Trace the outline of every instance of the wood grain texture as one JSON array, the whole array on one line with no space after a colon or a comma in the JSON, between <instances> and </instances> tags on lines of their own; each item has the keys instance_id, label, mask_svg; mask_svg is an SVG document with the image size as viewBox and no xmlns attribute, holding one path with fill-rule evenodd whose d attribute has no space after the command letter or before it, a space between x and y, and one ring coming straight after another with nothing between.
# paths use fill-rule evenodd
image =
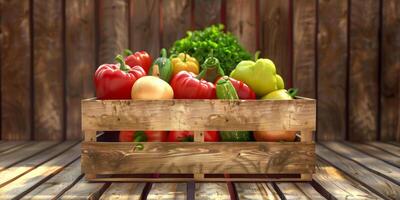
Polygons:
<instances>
[{"instance_id":1,"label":"wood grain texture","mask_svg":"<svg viewBox=\"0 0 400 200\"><path fill-rule=\"evenodd\" d=\"M121 54L123 50L129 48L129 9L127 0L98 0L98 17L99 23L97 29L99 30L98 41L98 64L109 63L115 63L114 59L117 54Z\"/></svg>"},{"instance_id":2,"label":"wood grain texture","mask_svg":"<svg viewBox=\"0 0 400 200\"><path fill-rule=\"evenodd\" d=\"M214 130L292 130L296 131L303 130L315 130L316 111L315 100L303 100L303 99L275 101L262 100L254 101L210 100L178 100L150 100L146 101L114 100L109 101L88 100L82 101L82 110L83 130L191 130L195 131Z\"/></svg>"},{"instance_id":3,"label":"wood grain texture","mask_svg":"<svg viewBox=\"0 0 400 200\"><path fill-rule=\"evenodd\" d=\"M160 0L145 0L147 1L139 0L130 0L130 34L131 39L130 48L134 51L139 51L144 50L148 52L154 59L159 55L160 49L160 12Z\"/></svg>"},{"instance_id":4,"label":"wood grain texture","mask_svg":"<svg viewBox=\"0 0 400 200\"><path fill-rule=\"evenodd\" d=\"M27 141L8 141L6 142L1 142L0 145L0 154L4 152L7 152L13 149L22 148L23 145L27 143Z\"/></svg>"},{"instance_id":5,"label":"wood grain texture","mask_svg":"<svg viewBox=\"0 0 400 200\"><path fill-rule=\"evenodd\" d=\"M46 198L47 199L55 199L62 193L70 188L75 182L78 179L82 176L80 168L80 160L78 159L66 167L59 173L52 177L48 180L46 182L42 183L32 191L25 195L22 199L27 200L38 200Z\"/></svg>"},{"instance_id":6,"label":"wood grain texture","mask_svg":"<svg viewBox=\"0 0 400 200\"><path fill-rule=\"evenodd\" d=\"M64 82L63 75L64 71L63 58L63 26L62 17L63 13L61 0L51 0L47 1L37 0L33 0L33 9L34 53L34 70L33 74L34 80L34 140L60 140L64 138Z\"/></svg>"},{"instance_id":7,"label":"wood grain texture","mask_svg":"<svg viewBox=\"0 0 400 200\"><path fill-rule=\"evenodd\" d=\"M344 144L346 144L363 152L364 153L368 154L368 155L384 161L400 168L400 156L396 156L380 149L373 146L361 143L350 143L348 142Z\"/></svg>"},{"instance_id":8,"label":"wood grain texture","mask_svg":"<svg viewBox=\"0 0 400 200\"><path fill-rule=\"evenodd\" d=\"M336 168L341 170L347 175L356 180L365 187L372 191L381 197L388 199L400 199L400 186L368 170L362 166L355 162L351 160L339 155L328 149L318 144L316 150L317 155L330 164Z\"/></svg>"},{"instance_id":9,"label":"wood grain texture","mask_svg":"<svg viewBox=\"0 0 400 200\"><path fill-rule=\"evenodd\" d=\"M368 169L375 172L375 173L379 174L389 180L391 180L396 183L400 185L400 169L396 167L386 163L378 159L371 157L370 157L366 154L347 146L341 143L333 142L326 142L321 144L325 145L324 146L341 155L354 161Z\"/></svg>"},{"instance_id":10,"label":"wood grain texture","mask_svg":"<svg viewBox=\"0 0 400 200\"><path fill-rule=\"evenodd\" d=\"M67 141L69 142L64 142L55 146L51 148L46 149L46 150L33 155L29 158L18 163L8 168L1 171L0 172L0 177L2 177L0 180L0 187L1 187L16 179L25 174L30 172L30 171L60 154L67 150L72 146L76 144L78 142Z\"/></svg>"},{"instance_id":11,"label":"wood grain texture","mask_svg":"<svg viewBox=\"0 0 400 200\"><path fill-rule=\"evenodd\" d=\"M318 25L319 29L318 36L318 84L318 132L317 136L318 140L344 140L346 135L346 91L347 57L346 51L347 47L347 40L348 8L347 1L339 0L322 0L318 3L319 14Z\"/></svg>"},{"instance_id":12,"label":"wood grain texture","mask_svg":"<svg viewBox=\"0 0 400 200\"><path fill-rule=\"evenodd\" d=\"M348 131L349 139L353 141L370 140L376 140L378 135L377 129L378 117L378 110L379 104L378 99L378 89L379 85L378 78L378 72L379 68L378 64L379 46L378 42L379 22L379 1L373 0L352 0L350 4L351 13L350 28L350 49L349 83L348 102L349 112Z\"/></svg>"},{"instance_id":13,"label":"wood grain texture","mask_svg":"<svg viewBox=\"0 0 400 200\"><path fill-rule=\"evenodd\" d=\"M285 199L290 200L294 200L301 199L305 200L312 199L320 199L318 200L325 199L325 198L320 194L308 183L276 183L277 187L284 197Z\"/></svg>"},{"instance_id":14,"label":"wood grain texture","mask_svg":"<svg viewBox=\"0 0 400 200\"><path fill-rule=\"evenodd\" d=\"M187 193L186 188L187 190L187 184L185 183L153 183L150 191L147 197L147 200L171 199L176 200L183 200L187 199Z\"/></svg>"},{"instance_id":15,"label":"wood grain texture","mask_svg":"<svg viewBox=\"0 0 400 200\"><path fill-rule=\"evenodd\" d=\"M316 166L316 172L313 176L313 181L315 181L315 185L328 192L328 199L380 199L380 198L353 179L347 176L342 172L338 169L331 165L320 159L317 159Z\"/></svg>"},{"instance_id":16,"label":"wood grain texture","mask_svg":"<svg viewBox=\"0 0 400 200\"><path fill-rule=\"evenodd\" d=\"M317 22L316 13L316 8L317 0L294 0L293 3L293 70L293 87L299 88L299 95L308 97L315 98L316 94L316 84L315 80L316 76L316 54L315 50L316 44L316 20Z\"/></svg>"},{"instance_id":17,"label":"wood grain texture","mask_svg":"<svg viewBox=\"0 0 400 200\"><path fill-rule=\"evenodd\" d=\"M31 143L33 144L27 146L22 149L17 150L17 151L2 155L1 157L0 164L0 171L5 169L17 163L34 155L37 153L42 151L57 144L56 142L42 142L38 143Z\"/></svg>"},{"instance_id":18,"label":"wood grain texture","mask_svg":"<svg viewBox=\"0 0 400 200\"><path fill-rule=\"evenodd\" d=\"M230 0L226 2L226 26L227 30L235 35L238 39L240 44L247 50L254 54L257 49L257 31L256 16L257 0Z\"/></svg>"},{"instance_id":19,"label":"wood grain texture","mask_svg":"<svg viewBox=\"0 0 400 200\"><path fill-rule=\"evenodd\" d=\"M104 191L109 185L109 183L91 183L87 182L84 178L82 178L74 185L68 190L60 197L57 199L63 200L90 199L99 199L102 194Z\"/></svg>"},{"instance_id":20,"label":"wood grain texture","mask_svg":"<svg viewBox=\"0 0 400 200\"><path fill-rule=\"evenodd\" d=\"M271 183L235 183L235 190L237 194L239 200L276 200L280 199L280 198L272 186Z\"/></svg>"},{"instance_id":21,"label":"wood grain texture","mask_svg":"<svg viewBox=\"0 0 400 200\"><path fill-rule=\"evenodd\" d=\"M66 36L65 40L66 50L65 54L66 58L66 94L65 98L66 102L66 139L73 140L82 139L83 137L81 130L81 110L79 105L81 99L94 96L94 85L92 80L95 67L95 0L69 0L65 2L66 22L65 32Z\"/></svg>"},{"instance_id":22,"label":"wood grain texture","mask_svg":"<svg viewBox=\"0 0 400 200\"><path fill-rule=\"evenodd\" d=\"M173 42L177 40L186 36L186 32L191 28L191 6L192 0L166 0L168 1L162 0L162 17L161 15L162 36L161 47L168 48L172 46Z\"/></svg>"},{"instance_id":23,"label":"wood grain texture","mask_svg":"<svg viewBox=\"0 0 400 200\"><path fill-rule=\"evenodd\" d=\"M78 145L68 151L45 163L36 168L30 172L22 176L16 180L0 188L0 196L6 199L13 199L11 198L19 199L30 191L34 188L47 180L52 176L63 170L63 168L78 158L80 153L80 145Z\"/></svg>"},{"instance_id":24,"label":"wood grain texture","mask_svg":"<svg viewBox=\"0 0 400 200\"><path fill-rule=\"evenodd\" d=\"M277 73L281 75L285 82L285 87L290 88L292 85L292 38L290 4L291 2L288 0L282 0L278 1L270 0L261 0L260 12L261 34L263 38L262 47L263 57L271 59L274 63L277 69Z\"/></svg>"},{"instance_id":25,"label":"wood grain texture","mask_svg":"<svg viewBox=\"0 0 400 200\"><path fill-rule=\"evenodd\" d=\"M202 29L211 25L221 23L221 12L222 0L194 0L194 14L193 12L194 18L194 28L197 29Z\"/></svg>"},{"instance_id":26,"label":"wood grain texture","mask_svg":"<svg viewBox=\"0 0 400 200\"><path fill-rule=\"evenodd\" d=\"M377 142L365 142L368 144L373 146L390 153L392 154L400 157L400 147L387 143Z\"/></svg>"},{"instance_id":27,"label":"wood grain texture","mask_svg":"<svg viewBox=\"0 0 400 200\"><path fill-rule=\"evenodd\" d=\"M216 174L231 173L242 174L246 173L255 174L261 174L288 173L292 174L301 173L312 173L314 169L315 156L313 143L271 143L249 142L233 143L235 142L215 143L200 143L196 142L190 143L164 143L150 142L144 144L144 149L140 151L134 151L135 143L114 143L84 142L82 146L82 169L85 173L98 174L169 173L190 173Z\"/></svg>"},{"instance_id":28,"label":"wood grain texture","mask_svg":"<svg viewBox=\"0 0 400 200\"><path fill-rule=\"evenodd\" d=\"M31 45L30 28L30 13L32 10L29 5L30 0L14 1L6 1L2 0L0 3L0 11L1 15L0 20L0 64L1 94L1 138L4 140L26 140L31 139L31 116L32 112L31 105L31 54L30 49Z\"/></svg>"},{"instance_id":29,"label":"wood grain texture","mask_svg":"<svg viewBox=\"0 0 400 200\"><path fill-rule=\"evenodd\" d=\"M112 183L106 190L99 199L104 200L140 200L142 195L142 193L146 185L145 183Z\"/></svg>"},{"instance_id":30,"label":"wood grain texture","mask_svg":"<svg viewBox=\"0 0 400 200\"><path fill-rule=\"evenodd\" d=\"M381 105L380 135L381 133L380 139L384 141L395 140L400 142L400 2L396 0L386 0L382 1L383 5L382 27L381 62Z\"/></svg>"},{"instance_id":31,"label":"wood grain texture","mask_svg":"<svg viewBox=\"0 0 400 200\"><path fill-rule=\"evenodd\" d=\"M198 200L229 200L231 199L227 183L223 182L221 183L196 183L195 186L195 199Z\"/></svg>"}]
</instances>

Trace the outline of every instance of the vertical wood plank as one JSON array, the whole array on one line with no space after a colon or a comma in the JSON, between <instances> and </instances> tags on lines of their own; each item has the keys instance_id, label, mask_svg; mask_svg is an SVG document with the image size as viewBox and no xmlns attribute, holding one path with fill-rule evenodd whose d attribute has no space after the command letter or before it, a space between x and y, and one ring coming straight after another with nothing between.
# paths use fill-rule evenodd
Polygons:
<instances>
[{"instance_id":1,"label":"vertical wood plank","mask_svg":"<svg viewBox=\"0 0 400 200\"><path fill-rule=\"evenodd\" d=\"M277 73L281 75L285 82L285 87L292 87L292 33L291 12L291 0L282 0L278 1L272 0L261 0L261 8L260 12L261 16L262 35L263 39L262 46L263 57L271 59L275 64L277 69Z\"/></svg>"},{"instance_id":2,"label":"vertical wood plank","mask_svg":"<svg viewBox=\"0 0 400 200\"><path fill-rule=\"evenodd\" d=\"M161 19L162 27L162 38L161 47L170 48L175 40L179 39L186 36L186 32L191 28L191 0L162 0L162 15Z\"/></svg>"},{"instance_id":3,"label":"vertical wood plank","mask_svg":"<svg viewBox=\"0 0 400 200\"><path fill-rule=\"evenodd\" d=\"M29 5L29 0L13 1L8 1L0 0L0 41L1 91L1 134L1 139L6 140L25 140L30 139L31 135L31 86L31 54L30 49L31 45L30 28L30 12L32 12Z\"/></svg>"},{"instance_id":4,"label":"vertical wood plank","mask_svg":"<svg viewBox=\"0 0 400 200\"><path fill-rule=\"evenodd\" d=\"M141 0L131 0L130 5L130 21L131 25L130 27L131 41L130 48L134 51L139 51L144 50L148 52L154 58L159 55L160 47L160 33L159 35L160 28L159 24L160 14L160 0L149 0L145 1Z\"/></svg>"},{"instance_id":5,"label":"vertical wood plank","mask_svg":"<svg viewBox=\"0 0 400 200\"><path fill-rule=\"evenodd\" d=\"M257 31L256 16L257 0L230 0L226 2L226 26L227 30L231 32L238 38L239 42L244 48L253 53L257 50Z\"/></svg>"},{"instance_id":6,"label":"vertical wood plank","mask_svg":"<svg viewBox=\"0 0 400 200\"><path fill-rule=\"evenodd\" d=\"M66 13L66 58L66 107L66 138L70 140L82 139L81 124L81 111L80 103L81 99L92 97L94 96L93 75L95 64L95 21L94 17L95 0L67 0L65 5Z\"/></svg>"},{"instance_id":7,"label":"vertical wood plank","mask_svg":"<svg viewBox=\"0 0 400 200\"><path fill-rule=\"evenodd\" d=\"M351 14L350 19L350 47L349 86L349 95L348 99L349 113L349 127L348 131L349 139L354 141L367 140L376 140L377 136L377 116L379 103L378 102L378 89L379 85L378 78L378 55L379 9L379 1L373 0L351 0L350 3Z\"/></svg>"},{"instance_id":8,"label":"vertical wood plank","mask_svg":"<svg viewBox=\"0 0 400 200\"><path fill-rule=\"evenodd\" d=\"M293 5L294 14L293 21L293 82L293 86L299 89L299 95L308 97L315 98L316 94L316 84L315 80L316 68L316 54L315 50L316 42L316 8L317 0L294 0Z\"/></svg>"},{"instance_id":9,"label":"vertical wood plank","mask_svg":"<svg viewBox=\"0 0 400 200\"><path fill-rule=\"evenodd\" d=\"M340 140L345 139L346 131L346 91L347 57L347 31L348 15L347 17L348 5L346 0L321 0L319 3L319 15L318 24L319 28L318 37L318 93L318 109L317 113L318 123L317 138L320 140Z\"/></svg>"},{"instance_id":10,"label":"vertical wood plank","mask_svg":"<svg viewBox=\"0 0 400 200\"><path fill-rule=\"evenodd\" d=\"M381 132L380 138L384 141L393 140L400 141L400 2L396 0L384 0L383 3L382 30L382 49L381 56L382 54L381 71L381 109L380 122Z\"/></svg>"},{"instance_id":11,"label":"vertical wood plank","mask_svg":"<svg viewBox=\"0 0 400 200\"><path fill-rule=\"evenodd\" d=\"M114 59L116 55L122 53L125 48L126 50L129 46L129 38L128 1L126 0L98 0L98 21L99 19L98 28L99 32L98 47L99 47L98 54L99 55L98 59L99 64L108 63L114 63Z\"/></svg>"},{"instance_id":12,"label":"vertical wood plank","mask_svg":"<svg viewBox=\"0 0 400 200\"><path fill-rule=\"evenodd\" d=\"M194 0L194 14L193 12L194 18L194 28L197 29L202 29L213 24L217 24L221 22L221 12L222 0Z\"/></svg>"},{"instance_id":13,"label":"vertical wood plank","mask_svg":"<svg viewBox=\"0 0 400 200\"><path fill-rule=\"evenodd\" d=\"M35 132L34 139L39 140L63 140L64 102L63 49L63 13L61 0L51 0L47 1L37 0L33 0L34 40L34 124Z\"/></svg>"}]
</instances>

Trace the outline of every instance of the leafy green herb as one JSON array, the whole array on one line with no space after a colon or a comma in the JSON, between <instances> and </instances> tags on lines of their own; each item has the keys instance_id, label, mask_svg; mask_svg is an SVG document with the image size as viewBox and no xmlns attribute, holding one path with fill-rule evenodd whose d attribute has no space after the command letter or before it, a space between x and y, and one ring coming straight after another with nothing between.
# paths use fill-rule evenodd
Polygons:
<instances>
[{"instance_id":1,"label":"leafy green herb","mask_svg":"<svg viewBox=\"0 0 400 200\"><path fill-rule=\"evenodd\" d=\"M244 49L238 42L237 40L231 33L227 32L228 33L223 32L224 26L220 24L208 27L201 31L188 31L186 37L176 41L171 48L169 52L173 55L176 55L182 52L187 53L197 59L201 64L205 61L207 57L212 56L216 57L220 62L221 66L226 74L230 75L230 73L240 61L245 60L250 60L251 56L249 52Z\"/></svg>"}]
</instances>

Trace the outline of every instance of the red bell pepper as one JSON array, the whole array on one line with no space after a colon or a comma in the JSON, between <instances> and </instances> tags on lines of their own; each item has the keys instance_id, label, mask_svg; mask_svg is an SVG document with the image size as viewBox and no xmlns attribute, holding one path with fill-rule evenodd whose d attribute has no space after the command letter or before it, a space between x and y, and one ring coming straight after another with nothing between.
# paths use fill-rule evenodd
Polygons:
<instances>
[{"instance_id":1,"label":"red bell pepper","mask_svg":"<svg viewBox=\"0 0 400 200\"><path fill-rule=\"evenodd\" d=\"M173 77L170 83L173 89L174 93L174 97L177 99L216 99L216 94L215 85L211 82L202 79L205 74L210 75L213 81L218 75L224 76L223 71L220 67L219 61L214 57L208 57L204 63L202 72L198 76L193 73L185 71L180 72Z\"/></svg>"},{"instance_id":2,"label":"red bell pepper","mask_svg":"<svg viewBox=\"0 0 400 200\"><path fill-rule=\"evenodd\" d=\"M130 50L126 49L124 53L128 56L125 58L125 63L131 67L137 66L141 66L147 74L150 68L152 63L152 59L150 55L145 51L142 51L136 52L133 54Z\"/></svg>"},{"instance_id":3,"label":"red bell pepper","mask_svg":"<svg viewBox=\"0 0 400 200\"><path fill-rule=\"evenodd\" d=\"M168 133L167 131L120 131L119 137L119 141L122 142L165 142L167 141Z\"/></svg>"},{"instance_id":4,"label":"red bell pepper","mask_svg":"<svg viewBox=\"0 0 400 200\"><path fill-rule=\"evenodd\" d=\"M194 140L194 132L190 131L170 131L168 135L168 142L193 142ZM219 135L217 131L205 131L204 140L206 142L216 142L220 140Z\"/></svg>"},{"instance_id":5,"label":"red bell pepper","mask_svg":"<svg viewBox=\"0 0 400 200\"><path fill-rule=\"evenodd\" d=\"M240 99L256 99L256 95L254 91L246 84L241 81L234 79L230 77L229 76L229 80L232 84L236 91L239 98ZM217 83L219 79L223 78L221 77L214 83Z\"/></svg>"},{"instance_id":6,"label":"red bell pepper","mask_svg":"<svg viewBox=\"0 0 400 200\"><path fill-rule=\"evenodd\" d=\"M104 64L99 67L96 71L94 77L94 82L96 90L96 94L98 99L131 99L131 89L136 80L146 75L146 74L142 67L138 66L128 67L124 62L122 56L118 55L116 59L120 64Z\"/></svg>"}]
</instances>

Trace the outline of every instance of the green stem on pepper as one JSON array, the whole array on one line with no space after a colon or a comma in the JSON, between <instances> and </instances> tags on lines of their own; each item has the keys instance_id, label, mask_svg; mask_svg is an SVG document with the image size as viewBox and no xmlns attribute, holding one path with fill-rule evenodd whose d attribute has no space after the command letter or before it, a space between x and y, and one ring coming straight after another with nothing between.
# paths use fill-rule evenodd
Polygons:
<instances>
[{"instance_id":1,"label":"green stem on pepper","mask_svg":"<svg viewBox=\"0 0 400 200\"><path fill-rule=\"evenodd\" d=\"M214 82L215 81L217 77L225 75L223 70L221 67L218 59L214 57L210 57L206 59L202 66L203 69L202 70L196 78L200 80L201 78L205 77L204 79L210 82Z\"/></svg>"},{"instance_id":2,"label":"green stem on pepper","mask_svg":"<svg viewBox=\"0 0 400 200\"><path fill-rule=\"evenodd\" d=\"M297 88L291 88L289 89L288 89L287 93L293 98L295 98L296 94L297 96L298 90Z\"/></svg>"},{"instance_id":3,"label":"green stem on pepper","mask_svg":"<svg viewBox=\"0 0 400 200\"><path fill-rule=\"evenodd\" d=\"M120 69L121 71L128 72L130 68L126 66L125 62L122 56L121 55L117 55L115 58L115 59L120 65Z\"/></svg>"}]
</instances>

